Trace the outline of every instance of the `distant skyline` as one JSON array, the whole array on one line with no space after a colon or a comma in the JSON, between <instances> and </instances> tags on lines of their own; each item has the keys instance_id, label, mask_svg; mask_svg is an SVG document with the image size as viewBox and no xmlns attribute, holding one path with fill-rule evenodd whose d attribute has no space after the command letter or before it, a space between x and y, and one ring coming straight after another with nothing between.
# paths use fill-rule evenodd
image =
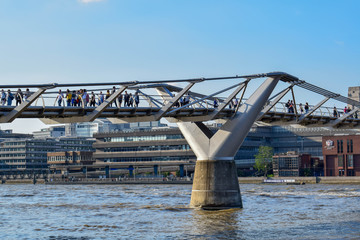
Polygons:
<instances>
[{"instance_id":1,"label":"distant skyline","mask_svg":"<svg viewBox=\"0 0 360 240\"><path fill-rule=\"evenodd\" d=\"M137 0L69 0L65 1L49 0L0 0L0 84L17 83L15 84L90 82L189 78L239 75L277 71L287 72L311 83L346 96L348 86L360 86L360 47L359 15L360 1L312 1L308 0L298 1L275 0L241 1L234 0L222 1L173 1L157 0L153 1ZM13 128L14 132L30 132L46 127L38 120L16 120L11 124L0 124L1 130ZM209 86L208 92L216 91L219 85L214 84ZM308 101L307 96L299 96L300 101ZM313 99L315 104L318 99Z\"/></svg>"}]
</instances>

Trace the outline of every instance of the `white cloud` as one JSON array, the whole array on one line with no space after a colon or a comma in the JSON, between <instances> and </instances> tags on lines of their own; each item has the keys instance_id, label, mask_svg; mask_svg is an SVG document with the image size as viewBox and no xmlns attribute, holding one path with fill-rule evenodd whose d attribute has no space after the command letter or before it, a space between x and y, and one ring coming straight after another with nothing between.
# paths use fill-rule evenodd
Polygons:
<instances>
[{"instance_id":1,"label":"white cloud","mask_svg":"<svg viewBox=\"0 0 360 240\"><path fill-rule=\"evenodd\" d=\"M104 1L106 0L78 0L79 2L84 3L98 2Z\"/></svg>"},{"instance_id":2,"label":"white cloud","mask_svg":"<svg viewBox=\"0 0 360 240\"><path fill-rule=\"evenodd\" d=\"M339 45L340 46L344 46L345 43L342 41L335 40L335 42L334 40L335 44Z\"/></svg>"}]
</instances>

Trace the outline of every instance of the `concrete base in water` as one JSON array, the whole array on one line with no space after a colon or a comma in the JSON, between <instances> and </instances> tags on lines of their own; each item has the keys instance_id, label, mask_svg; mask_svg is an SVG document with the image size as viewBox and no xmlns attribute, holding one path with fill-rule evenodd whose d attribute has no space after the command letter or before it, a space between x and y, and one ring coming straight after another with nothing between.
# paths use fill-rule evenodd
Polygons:
<instances>
[{"instance_id":1,"label":"concrete base in water","mask_svg":"<svg viewBox=\"0 0 360 240\"><path fill-rule=\"evenodd\" d=\"M242 208L242 202L235 163L234 160L197 160L195 168L195 173L193 181L193 185L190 205L194 207L200 207L204 209L213 209L236 208Z\"/></svg>"}]
</instances>

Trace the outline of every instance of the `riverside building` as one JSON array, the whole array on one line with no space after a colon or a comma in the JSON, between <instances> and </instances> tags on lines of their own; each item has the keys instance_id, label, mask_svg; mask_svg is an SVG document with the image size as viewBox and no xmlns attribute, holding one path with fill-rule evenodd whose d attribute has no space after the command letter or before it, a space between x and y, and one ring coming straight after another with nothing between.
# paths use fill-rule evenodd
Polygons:
<instances>
[{"instance_id":1,"label":"riverside building","mask_svg":"<svg viewBox=\"0 0 360 240\"><path fill-rule=\"evenodd\" d=\"M38 139L31 138L19 139L7 139L0 143L0 173L4 175L12 173L11 175L33 173L43 173L48 172L47 155L50 152L77 151L93 151L92 146L94 140L83 138L62 138L54 139L56 138Z\"/></svg>"},{"instance_id":2,"label":"riverside building","mask_svg":"<svg viewBox=\"0 0 360 240\"><path fill-rule=\"evenodd\" d=\"M358 146L360 145L360 135L338 135L336 136L324 136L322 139L324 160L324 164L325 176L360 176L360 150Z\"/></svg>"},{"instance_id":3,"label":"riverside building","mask_svg":"<svg viewBox=\"0 0 360 240\"><path fill-rule=\"evenodd\" d=\"M98 133L93 135L96 141L93 146L96 150L93 156L97 161L110 162L130 162L153 161L178 161L182 160L187 161L197 159L178 128L165 127L161 128L144 130L136 130L116 132L106 133Z\"/></svg>"},{"instance_id":4,"label":"riverside building","mask_svg":"<svg viewBox=\"0 0 360 240\"><path fill-rule=\"evenodd\" d=\"M177 127L161 127L160 128L129 130L124 131L93 134L96 141L93 146L96 150L94 157L97 161L110 162L156 161L167 161L176 160L195 161L196 157ZM254 155L257 154L259 147L265 145L273 147L275 154L294 151L300 154L309 154L314 158L323 159L322 150L322 135L327 134L343 133L350 130L330 130L323 128L297 128L289 126L284 127L255 124L251 129L235 157L235 162L239 168L249 168L253 167L255 162ZM211 129L216 132L216 125Z\"/></svg>"},{"instance_id":5,"label":"riverside building","mask_svg":"<svg viewBox=\"0 0 360 240\"><path fill-rule=\"evenodd\" d=\"M273 163L273 172L275 177L288 177L309 176L323 176L323 163L317 158L312 158L310 154L299 154L293 151L285 153L274 155L272 165Z\"/></svg>"}]
</instances>

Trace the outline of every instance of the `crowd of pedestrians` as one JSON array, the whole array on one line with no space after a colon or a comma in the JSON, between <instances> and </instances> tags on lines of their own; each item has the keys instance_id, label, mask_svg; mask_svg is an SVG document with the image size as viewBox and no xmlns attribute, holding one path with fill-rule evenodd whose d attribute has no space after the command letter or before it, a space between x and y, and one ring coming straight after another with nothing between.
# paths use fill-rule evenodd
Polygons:
<instances>
[{"instance_id":1,"label":"crowd of pedestrians","mask_svg":"<svg viewBox=\"0 0 360 240\"><path fill-rule=\"evenodd\" d=\"M105 95L101 90L97 95L92 90L90 94L86 89L75 90L71 91L68 88L65 93L60 89L57 94L55 101L58 106L85 106L94 107L100 105L113 94L116 92L115 85L111 91L108 89ZM17 106L29 98L32 93L27 88L24 93L20 88L15 92L11 92L11 90L5 91L3 88L1 91L1 100L0 104L3 106L11 106L15 100L16 107ZM122 103L124 107L138 107L140 103L139 93L135 91L134 95L125 91L125 93L120 95L110 103L110 106L121 107Z\"/></svg>"},{"instance_id":2,"label":"crowd of pedestrians","mask_svg":"<svg viewBox=\"0 0 360 240\"><path fill-rule=\"evenodd\" d=\"M345 107L343 111L344 112L339 112L335 106L334 105L333 112L333 117L340 117L341 114L346 114L350 112L351 112L351 108L346 106ZM288 113L294 113L294 104L292 100L288 100L288 101L285 105L286 108ZM307 101L304 107L302 103L299 104L299 109L301 114L308 113L309 109L309 105ZM351 115L351 117L356 119L358 118L358 114L356 111L355 113Z\"/></svg>"},{"instance_id":3,"label":"crowd of pedestrians","mask_svg":"<svg viewBox=\"0 0 360 240\"><path fill-rule=\"evenodd\" d=\"M7 91L6 92L3 88L1 91L1 105L4 106L4 105L11 106L14 99L15 101L16 106L20 105L23 101L30 97L31 93L30 93L29 89L26 89L25 93L24 91L23 93L21 89L19 89L14 93L12 93L10 89Z\"/></svg>"},{"instance_id":4,"label":"crowd of pedestrians","mask_svg":"<svg viewBox=\"0 0 360 240\"><path fill-rule=\"evenodd\" d=\"M69 89L64 93L60 89L58 93L55 101L57 102L58 106L62 106L63 103L69 106L81 106L88 107L86 106L92 107L99 106L112 96L116 91L116 87L114 86L111 91L107 90L105 94L101 91L96 95L92 90L90 94L86 89L75 90L71 91ZM124 107L139 107L140 100L138 92L135 92L134 95L125 91L124 94L121 94L109 104L110 106L121 107L122 103Z\"/></svg>"}]
</instances>

